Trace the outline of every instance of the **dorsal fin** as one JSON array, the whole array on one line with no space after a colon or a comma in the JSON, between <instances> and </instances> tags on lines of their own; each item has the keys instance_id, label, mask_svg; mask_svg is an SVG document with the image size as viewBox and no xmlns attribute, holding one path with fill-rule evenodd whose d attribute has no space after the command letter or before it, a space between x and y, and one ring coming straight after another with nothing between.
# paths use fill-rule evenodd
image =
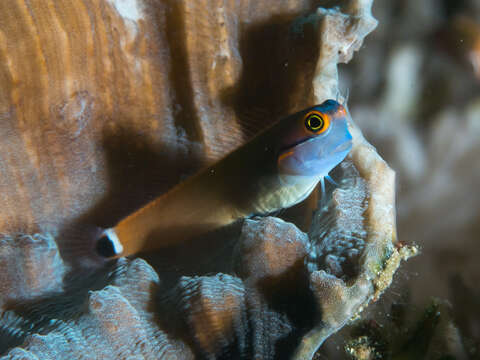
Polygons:
<instances>
[{"instance_id":1,"label":"dorsal fin","mask_svg":"<svg viewBox=\"0 0 480 360\"><path fill-rule=\"evenodd\" d=\"M272 125L272 121L274 122L278 120L271 112L264 108L258 107L252 107L241 111L240 113L237 113L240 124L244 133L245 139L250 139L268 127Z\"/></svg>"},{"instance_id":2,"label":"dorsal fin","mask_svg":"<svg viewBox=\"0 0 480 360\"><path fill-rule=\"evenodd\" d=\"M207 157L208 157L210 161L216 161L226 155L230 152L250 141L254 137L260 133L265 129L280 119L264 108L256 107L251 107L235 112L235 116L226 120L221 126L223 127L220 132L224 134L228 134L228 138L217 139L218 141L208 147Z\"/></svg>"}]
</instances>

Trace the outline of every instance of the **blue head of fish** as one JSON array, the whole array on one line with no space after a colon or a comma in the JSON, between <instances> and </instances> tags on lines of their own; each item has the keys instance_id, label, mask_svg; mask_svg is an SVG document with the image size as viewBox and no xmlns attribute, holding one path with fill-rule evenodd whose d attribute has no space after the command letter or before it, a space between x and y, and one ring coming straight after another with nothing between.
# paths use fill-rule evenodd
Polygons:
<instances>
[{"instance_id":1,"label":"blue head of fish","mask_svg":"<svg viewBox=\"0 0 480 360\"><path fill-rule=\"evenodd\" d=\"M294 177L323 178L347 156L352 147L352 137L348 129L347 118L348 114L345 108L340 104L333 100L328 100L320 105L309 110L310 111L318 112L324 119L329 121L329 126L325 131L319 134L313 134L290 148L284 151L284 154L280 156L278 165L280 174Z\"/></svg>"}]
</instances>

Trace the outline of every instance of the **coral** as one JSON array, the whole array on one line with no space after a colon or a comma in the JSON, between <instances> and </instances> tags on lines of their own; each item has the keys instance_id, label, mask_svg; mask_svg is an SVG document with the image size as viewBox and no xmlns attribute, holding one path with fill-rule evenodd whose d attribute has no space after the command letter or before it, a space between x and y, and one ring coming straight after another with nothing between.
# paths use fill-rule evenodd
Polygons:
<instances>
[{"instance_id":1,"label":"coral","mask_svg":"<svg viewBox=\"0 0 480 360\"><path fill-rule=\"evenodd\" d=\"M3 274L1 334L7 341L1 345L6 359L23 358L256 358L267 359L280 358L311 359L323 341L354 318L387 289L401 260L416 254L416 248L399 244L396 239L394 173L351 121L350 126L355 145L347 159L333 174L340 184L327 199L309 200L313 207L301 208L296 218L308 218L307 234L291 223L274 217L252 218L234 226L231 233L220 233L220 242L208 238L156 254L155 270L143 260L125 260L102 266L89 258L89 240L97 225L107 226L162 192L204 163L214 161L280 116L329 98L340 98L337 63L348 62L376 23L371 14L372 0L350 0L327 10L310 1L268 1L227 3L214 1L92 1L70 2L34 1L0 5L2 33L0 45L2 64L1 138L9 136L1 153L3 206L0 227L5 231L52 233L61 255L49 236L17 237L0 242L1 251L9 265ZM48 245L23 245L26 239L43 239ZM11 45L19 39L22 46Z\"/></svg>"},{"instance_id":2,"label":"coral","mask_svg":"<svg viewBox=\"0 0 480 360\"><path fill-rule=\"evenodd\" d=\"M177 358L177 354L182 354L181 358L189 359L189 352L180 341L169 339L167 335L160 331L155 321L155 314L148 310L159 281L158 277L151 267L142 260L138 259L131 262L121 261L117 266L114 274L110 274L110 285L82 296L66 291L62 296L71 298L70 310L73 312L63 319L57 317L63 317L54 306L60 306L55 299L48 299L49 307L39 308L34 313L24 317L28 320L37 315L47 318L54 323L50 326L37 327L32 329L27 327L19 321L10 321L12 327L17 328L16 335L23 343L21 347L15 348L2 358L8 359L25 358L40 358L44 359L57 358L113 359L140 356L150 359L163 358ZM6 319L2 319L4 332ZM33 332L32 336L25 336ZM64 310L66 305L62 303Z\"/></svg>"},{"instance_id":3,"label":"coral","mask_svg":"<svg viewBox=\"0 0 480 360\"><path fill-rule=\"evenodd\" d=\"M311 328L321 319L321 333L324 338L337 329L340 323L346 322L373 293L374 287L364 279L357 280L361 285L348 286L341 280L322 271L309 271L310 264L305 261L307 254L313 250L307 236L292 224L273 217L245 221L240 235L229 254L232 275L224 274L178 277L175 286L163 285L162 280L146 262L139 259L132 261L121 259L109 273L99 290L81 293L72 287L61 292L64 302L53 296L45 298L43 306L37 302L31 302L16 310L17 316L8 311L0 322L4 337L9 335L11 343L23 344L9 352L5 359L29 355L43 358L58 357L73 357L80 353L87 357L114 358L138 355L148 358L175 356L182 358L193 358L194 354L210 358L237 356L244 358L277 358L280 351L285 355L291 352L307 329ZM78 280L83 289L94 289L91 283L87 288L84 279ZM310 339L313 333L308 333L306 339ZM302 353L296 358L305 358ZM320 330L312 330L314 335Z\"/></svg>"},{"instance_id":4,"label":"coral","mask_svg":"<svg viewBox=\"0 0 480 360\"><path fill-rule=\"evenodd\" d=\"M5 236L0 239L0 260L3 270L0 276L0 309L4 308L5 304L10 301L19 300L26 300L34 298L57 289L62 289L62 279L65 274L66 269L58 253L57 246L52 236L37 234L32 236L27 235L9 236Z\"/></svg>"}]
</instances>

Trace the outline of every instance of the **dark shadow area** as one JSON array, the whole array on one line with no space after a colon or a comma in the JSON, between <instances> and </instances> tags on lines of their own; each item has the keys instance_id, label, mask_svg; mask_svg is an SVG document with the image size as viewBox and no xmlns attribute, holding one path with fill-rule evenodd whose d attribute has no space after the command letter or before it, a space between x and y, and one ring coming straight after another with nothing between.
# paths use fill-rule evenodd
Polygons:
<instances>
[{"instance_id":1,"label":"dark shadow area","mask_svg":"<svg viewBox=\"0 0 480 360\"><path fill-rule=\"evenodd\" d=\"M453 274L450 279L450 291L452 295L452 312L455 322L463 336L465 336L466 340L471 343L471 349L480 349L480 337L478 323L480 316L480 293L477 288L469 287L460 274Z\"/></svg>"},{"instance_id":2,"label":"dark shadow area","mask_svg":"<svg viewBox=\"0 0 480 360\"><path fill-rule=\"evenodd\" d=\"M239 47L243 64L240 81L232 88L224 89L223 100L227 105L233 107L246 135L251 136L270 125L281 117L313 105L313 86L312 82L319 51L318 45L316 24L313 20L299 16L311 14L311 12L285 16L275 16L262 23L250 25L242 34Z\"/></svg>"},{"instance_id":3,"label":"dark shadow area","mask_svg":"<svg viewBox=\"0 0 480 360\"><path fill-rule=\"evenodd\" d=\"M243 221L238 221L229 226L226 226L203 236L165 249L160 252L140 255L161 274L161 285L156 292L149 311L162 315L157 317L158 326L173 338L178 339L186 343L195 354L195 359L207 359L211 358L201 347L193 336L195 333L187 323L189 316L198 316L184 311L190 295L194 300L196 294L183 289L180 282L182 276L194 277L199 276L214 276L219 273L233 274L233 257L234 249L240 235ZM238 351L238 345L236 341L222 351L229 356L225 359L244 359ZM218 358L222 358L220 354L216 354ZM214 301L215 297L209 300Z\"/></svg>"},{"instance_id":4,"label":"dark shadow area","mask_svg":"<svg viewBox=\"0 0 480 360\"><path fill-rule=\"evenodd\" d=\"M140 254L139 256L146 260L155 270L161 274L162 284L162 289L167 289L173 286L181 276L198 276L213 275L219 273L231 274L233 266L233 252L241 231L243 221L241 220L227 226L223 227L217 230L174 246L167 247L157 252Z\"/></svg>"},{"instance_id":5,"label":"dark shadow area","mask_svg":"<svg viewBox=\"0 0 480 360\"><path fill-rule=\"evenodd\" d=\"M468 13L473 11L474 9L470 9L470 5L467 1L463 0L441 0L442 8L444 17L447 18L447 19L460 13Z\"/></svg>"},{"instance_id":6,"label":"dark shadow area","mask_svg":"<svg viewBox=\"0 0 480 360\"><path fill-rule=\"evenodd\" d=\"M309 274L302 258L285 272L278 276L265 278L257 286L257 287L271 309L281 316L286 316L288 322L292 327L292 331L286 336L281 338L275 345L275 353L279 355L278 359L289 359L299 344L304 334L311 330L320 318L319 310L315 302L315 296L310 287Z\"/></svg>"}]
</instances>

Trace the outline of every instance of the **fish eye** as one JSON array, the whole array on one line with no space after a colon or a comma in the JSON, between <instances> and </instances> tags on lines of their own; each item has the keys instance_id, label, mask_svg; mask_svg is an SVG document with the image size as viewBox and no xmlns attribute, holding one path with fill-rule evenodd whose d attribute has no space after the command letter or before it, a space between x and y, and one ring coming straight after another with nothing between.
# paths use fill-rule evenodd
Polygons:
<instances>
[{"instance_id":1,"label":"fish eye","mask_svg":"<svg viewBox=\"0 0 480 360\"><path fill-rule=\"evenodd\" d=\"M308 130L315 133L315 134L319 134L322 133L328 129L329 125L329 121L327 117L320 113L316 111L310 111L305 117L305 125Z\"/></svg>"}]
</instances>

